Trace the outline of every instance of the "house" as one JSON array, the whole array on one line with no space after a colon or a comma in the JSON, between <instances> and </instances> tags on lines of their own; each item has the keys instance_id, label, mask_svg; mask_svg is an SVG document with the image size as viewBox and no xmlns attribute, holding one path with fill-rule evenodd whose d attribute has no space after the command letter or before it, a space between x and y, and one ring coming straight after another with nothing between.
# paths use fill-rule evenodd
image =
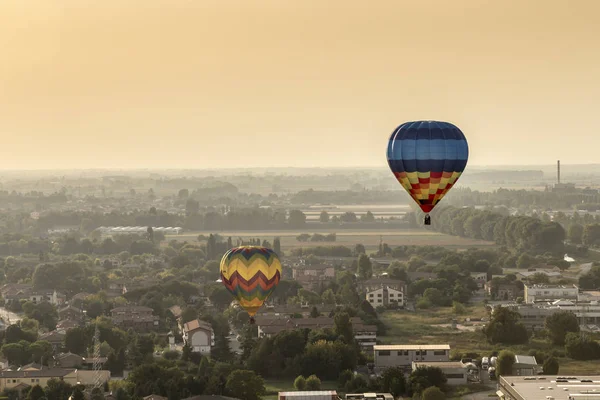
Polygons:
<instances>
[{"instance_id":1,"label":"house","mask_svg":"<svg viewBox=\"0 0 600 400\"><path fill-rule=\"evenodd\" d=\"M411 368L414 361L427 362L445 362L449 361L450 353L450 346L447 344L432 344L428 345L377 345L373 346L375 368L381 368L394 367L399 366L407 369Z\"/></svg>"},{"instance_id":2,"label":"house","mask_svg":"<svg viewBox=\"0 0 600 400\"><path fill-rule=\"evenodd\" d=\"M66 333L55 330L50 332L40 335L39 340L48 341L52 346L55 352L59 351L63 347Z\"/></svg>"},{"instance_id":3,"label":"house","mask_svg":"<svg viewBox=\"0 0 600 400\"><path fill-rule=\"evenodd\" d=\"M180 306L176 305L173 306L168 309L175 318L177 320L181 317L182 311Z\"/></svg>"},{"instance_id":4,"label":"house","mask_svg":"<svg viewBox=\"0 0 600 400\"><path fill-rule=\"evenodd\" d=\"M130 329L130 328L138 332L149 332L157 329L159 325L159 321L158 316L153 315L153 309L148 307L138 306L126 306L122 307L118 307L111 310L111 317L113 324L125 330Z\"/></svg>"},{"instance_id":5,"label":"house","mask_svg":"<svg viewBox=\"0 0 600 400\"><path fill-rule=\"evenodd\" d=\"M532 270L524 271L520 271L515 274L517 278L518 279L524 281L522 280L527 280L531 278L537 274L540 274L545 276L549 278L561 278L562 276L561 272L556 271L540 270L534 269Z\"/></svg>"},{"instance_id":6,"label":"house","mask_svg":"<svg viewBox=\"0 0 600 400\"><path fill-rule=\"evenodd\" d=\"M440 368L447 379L447 385L466 385L467 383L468 371L466 367L461 361L424 362L414 361L412 364L412 371L414 371L418 368L423 367L433 367Z\"/></svg>"},{"instance_id":7,"label":"house","mask_svg":"<svg viewBox=\"0 0 600 400\"><path fill-rule=\"evenodd\" d=\"M192 321L185 323L183 329L183 339L185 344L190 346L193 352L210 353L212 347L215 343L215 336L212 327L209 323L197 319Z\"/></svg>"},{"instance_id":8,"label":"house","mask_svg":"<svg viewBox=\"0 0 600 400\"><path fill-rule=\"evenodd\" d=\"M66 353L60 353L54 356L55 366L61 368L81 368L84 364L84 358L77 354L68 352Z\"/></svg>"},{"instance_id":9,"label":"house","mask_svg":"<svg viewBox=\"0 0 600 400\"><path fill-rule=\"evenodd\" d=\"M61 320L57 322L56 329L58 331L65 331L65 332L70 329L72 329L81 325L81 324L76 321L70 320Z\"/></svg>"},{"instance_id":10,"label":"house","mask_svg":"<svg viewBox=\"0 0 600 400\"><path fill-rule=\"evenodd\" d=\"M396 279L384 277L379 277L377 278L373 278L359 283L359 290L364 293L368 293L375 290L385 287L390 288L403 293L406 293L406 284L404 281Z\"/></svg>"},{"instance_id":11,"label":"house","mask_svg":"<svg viewBox=\"0 0 600 400\"><path fill-rule=\"evenodd\" d=\"M9 363L7 359L4 356L0 356L0 370L4 370L9 368Z\"/></svg>"},{"instance_id":12,"label":"house","mask_svg":"<svg viewBox=\"0 0 600 400\"><path fill-rule=\"evenodd\" d=\"M301 266L303 267L296 266L292 268L292 276L300 285L309 290L315 290L320 284L324 284L329 281L335 279L335 268L329 265L321 264L319 265Z\"/></svg>"},{"instance_id":13,"label":"house","mask_svg":"<svg viewBox=\"0 0 600 400\"><path fill-rule=\"evenodd\" d=\"M106 292L108 298L113 298L121 296L126 293L126 281L122 279L118 279L120 280L115 280L109 281L108 286L108 288Z\"/></svg>"},{"instance_id":14,"label":"house","mask_svg":"<svg viewBox=\"0 0 600 400\"><path fill-rule=\"evenodd\" d=\"M82 309L83 309L83 305L86 299L91 296L91 294L86 292L81 292L76 294L70 299L69 304L77 308Z\"/></svg>"},{"instance_id":15,"label":"house","mask_svg":"<svg viewBox=\"0 0 600 400\"><path fill-rule=\"evenodd\" d=\"M521 293L521 291L515 282L497 282L493 280L485 283L484 287L486 294L493 297L495 293L495 299L506 300L515 300Z\"/></svg>"},{"instance_id":16,"label":"house","mask_svg":"<svg viewBox=\"0 0 600 400\"><path fill-rule=\"evenodd\" d=\"M366 294L366 300L370 303L373 308L382 307L404 307L405 303L404 294L402 291L394 289L390 287L384 286L368 292Z\"/></svg>"},{"instance_id":17,"label":"house","mask_svg":"<svg viewBox=\"0 0 600 400\"><path fill-rule=\"evenodd\" d=\"M578 300L579 292L579 288L575 285L552 285L538 284L530 285L524 284L524 303L533 303L541 301L551 301L563 299L572 300Z\"/></svg>"},{"instance_id":18,"label":"house","mask_svg":"<svg viewBox=\"0 0 600 400\"><path fill-rule=\"evenodd\" d=\"M58 311L59 319L62 320L71 320L80 323L82 322L85 316L83 310L72 305L67 305L66 307L62 308Z\"/></svg>"},{"instance_id":19,"label":"house","mask_svg":"<svg viewBox=\"0 0 600 400\"><path fill-rule=\"evenodd\" d=\"M56 306L60 306L65 303L66 297L64 294L60 293L55 290L43 290L39 291L31 291L29 294L29 298L28 300L35 304L38 304L44 302L48 302Z\"/></svg>"},{"instance_id":20,"label":"house","mask_svg":"<svg viewBox=\"0 0 600 400\"><path fill-rule=\"evenodd\" d=\"M536 375L542 372L542 368L537 362L534 356L515 355L515 362L512 367L512 375L517 376L529 376Z\"/></svg>"},{"instance_id":21,"label":"house","mask_svg":"<svg viewBox=\"0 0 600 400\"><path fill-rule=\"evenodd\" d=\"M41 364L37 363L30 363L25 365L24 365L19 368L18 367L18 371L38 371L44 368L43 367Z\"/></svg>"},{"instance_id":22,"label":"house","mask_svg":"<svg viewBox=\"0 0 600 400\"><path fill-rule=\"evenodd\" d=\"M8 389L16 389L21 386L25 388L39 384L42 388L46 387L49 380L54 379L62 380L72 385L80 383L84 385L89 385L93 384L96 376L96 371L85 371L73 369L53 368L44 368L46 369L21 371L0 371L0 391L4 391ZM110 371L104 370L98 371L102 383L107 382L110 378Z\"/></svg>"},{"instance_id":23,"label":"house","mask_svg":"<svg viewBox=\"0 0 600 400\"><path fill-rule=\"evenodd\" d=\"M0 292L6 304L17 302L17 303L21 300L29 300L30 295L33 291L32 285L28 284L19 284L11 283L3 285L0 289Z\"/></svg>"}]
</instances>

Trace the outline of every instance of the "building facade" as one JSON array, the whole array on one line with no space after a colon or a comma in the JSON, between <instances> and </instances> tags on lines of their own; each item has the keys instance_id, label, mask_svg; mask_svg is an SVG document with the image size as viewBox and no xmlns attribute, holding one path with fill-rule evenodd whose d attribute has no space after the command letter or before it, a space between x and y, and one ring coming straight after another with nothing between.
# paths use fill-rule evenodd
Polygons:
<instances>
[{"instance_id":1,"label":"building facade","mask_svg":"<svg viewBox=\"0 0 600 400\"><path fill-rule=\"evenodd\" d=\"M433 344L429 345L373 345L375 368L401 367L411 369L413 362L448 362L450 355L450 346L447 344Z\"/></svg>"},{"instance_id":2,"label":"building facade","mask_svg":"<svg viewBox=\"0 0 600 400\"><path fill-rule=\"evenodd\" d=\"M210 353L215 343L215 337L211 324L197 319L192 321L185 323L183 327L183 339L185 344L190 346L193 352L206 353Z\"/></svg>"},{"instance_id":3,"label":"building facade","mask_svg":"<svg viewBox=\"0 0 600 400\"><path fill-rule=\"evenodd\" d=\"M373 308L382 307L404 307L405 303L404 294L402 291L394 289L390 287L384 286L368 292L366 294L366 300L370 303Z\"/></svg>"},{"instance_id":4,"label":"building facade","mask_svg":"<svg viewBox=\"0 0 600 400\"><path fill-rule=\"evenodd\" d=\"M468 378L468 370L462 362L458 361L432 362L418 362L416 361L412 363L412 371L414 371L418 368L422 368L431 367L440 368L443 373L447 379L447 385L466 385Z\"/></svg>"},{"instance_id":5,"label":"building facade","mask_svg":"<svg viewBox=\"0 0 600 400\"><path fill-rule=\"evenodd\" d=\"M547 301L564 300L578 300L579 288L575 285L547 285L541 284L529 285L525 284L524 287L524 303L534 303L542 301L549 302Z\"/></svg>"}]
</instances>

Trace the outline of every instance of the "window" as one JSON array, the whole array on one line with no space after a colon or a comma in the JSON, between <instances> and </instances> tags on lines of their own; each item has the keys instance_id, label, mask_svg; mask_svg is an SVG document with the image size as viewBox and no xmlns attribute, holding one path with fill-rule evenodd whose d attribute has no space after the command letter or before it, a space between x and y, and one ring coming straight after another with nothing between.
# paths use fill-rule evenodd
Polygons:
<instances>
[{"instance_id":1,"label":"window","mask_svg":"<svg viewBox=\"0 0 600 400\"><path fill-rule=\"evenodd\" d=\"M378 297L382 297L382 294L380 293L376 296Z\"/></svg>"},{"instance_id":2,"label":"window","mask_svg":"<svg viewBox=\"0 0 600 400\"><path fill-rule=\"evenodd\" d=\"M378 353L379 356L391 356L390 351L388 351L380 350Z\"/></svg>"},{"instance_id":3,"label":"window","mask_svg":"<svg viewBox=\"0 0 600 400\"><path fill-rule=\"evenodd\" d=\"M371 292L369 295L370 298L373 298L374 296L373 292L372 294Z\"/></svg>"},{"instance_id":4,"label":"window","mask_svg":"<svg viewBox=\"0 0 600 400\"><path fill-rule=\"evenodd\" d=\"M434 350L434 355L438 356L442 355L446 355L446 351L444 350L436 350L435 352Z\"/></svg>"}]
</instances>

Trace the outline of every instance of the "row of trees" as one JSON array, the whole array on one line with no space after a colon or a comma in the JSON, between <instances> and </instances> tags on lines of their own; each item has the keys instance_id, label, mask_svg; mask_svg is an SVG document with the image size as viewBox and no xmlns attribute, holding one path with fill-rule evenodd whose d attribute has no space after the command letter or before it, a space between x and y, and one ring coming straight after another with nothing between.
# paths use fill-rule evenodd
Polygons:
<instances>
[{"instance_id":1,"label":"row of trees","mask_svg":"<svg viewBox=\"0 0 600 400\"><path fill-rule=\"evenodd\" d=\"M524 252L564 254L564 241L566 237L565 229L558 223L542 221L538 218L526 216L504 216L490 211L467 208L444 207L435 210L432 214L432 228L444 233L464 237L493 241L508 248Z\"/></svg>"}]
</instances>

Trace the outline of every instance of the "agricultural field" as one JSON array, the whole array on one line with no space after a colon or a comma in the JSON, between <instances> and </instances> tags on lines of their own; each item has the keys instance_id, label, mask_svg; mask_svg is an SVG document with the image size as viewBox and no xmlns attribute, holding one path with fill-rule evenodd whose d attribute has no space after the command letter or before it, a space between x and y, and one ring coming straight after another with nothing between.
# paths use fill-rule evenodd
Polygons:
<instances>
[{"instance_id":1,"label":"agricultural field","mask_svg":"<svg viewBox=\"0 0 600 400\"><path fill-rule=\"evenodd\" d=\"M418 229L416 230L371 230L349 231L340 230L288 231L242 231L218 232L219 236L226 237L231 236L235 243L236 239L258 238L272 242L274 237L280 237L282 250L301 247L341 245L351 247L359 243L363 244L368 250L374 250L378 248L380 240L392 247L403 245L414 245L421 246L426 245L441 246L458 249L476 247L495 246L493 242L463 238L425 230ZM297 236L304 233L326 235L330 233L336 233L336 242L301 242L296 239ZM207 235L215 232L188 232L178 235L167 235L167 241L174 240L194 242L200 234Z\"/></svg>"}]
</instances>

